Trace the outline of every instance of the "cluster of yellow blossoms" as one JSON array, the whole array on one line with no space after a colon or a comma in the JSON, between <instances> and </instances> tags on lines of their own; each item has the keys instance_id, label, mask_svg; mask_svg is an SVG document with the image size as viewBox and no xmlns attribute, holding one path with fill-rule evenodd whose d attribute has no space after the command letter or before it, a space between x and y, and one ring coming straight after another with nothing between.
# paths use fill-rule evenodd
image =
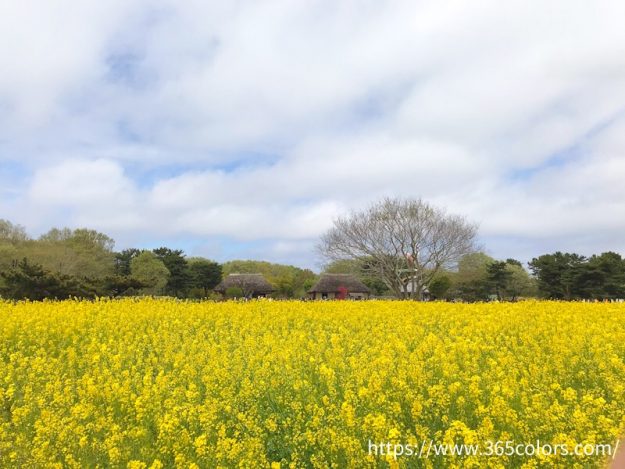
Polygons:
<instances>
[{"instance_id":1,"label":"cluster of yellow blossoms","mask_svg":"<svg viewBox=\"0 0 625 469\"><path fill-rule=\"evenodd\" d=\"M419 445L423 441L466 443L509 440L521 443L538 440L555 444L614 443L625 426L625 305L541 302L466 305L383 301L353 302L303 302L195 303L172 300L132 299L118 301L18 303L0 302L0 467L113 467L146 468L177 467L440 467L444 466L485 467L601 466L606 460L602 457L521 456L517 455L413 458L398 458L368 453L368 441Z\"/></svg>"}]
</instances>

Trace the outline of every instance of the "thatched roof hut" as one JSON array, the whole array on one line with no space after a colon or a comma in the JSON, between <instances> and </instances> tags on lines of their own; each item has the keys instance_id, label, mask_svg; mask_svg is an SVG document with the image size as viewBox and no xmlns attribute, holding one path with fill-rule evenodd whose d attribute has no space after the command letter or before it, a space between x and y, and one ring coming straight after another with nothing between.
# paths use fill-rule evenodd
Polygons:
<instances>
[{"instance_id":1,"label":"thatched roof hut","mask_svg":"<svg viewBox=\"0 0 625 469\"><path fill-rule=\"evenodd\" d=\"M312 299L354 298L356 299L367 298L370 293L370 289L357 278L350 274L322 274L319 280L308 292Z\"/></svg>"},{"instance_id":2,"label":"thatched roof hut","mask_svg":"<svg viewBox=\"0 0 625 469\"><path fill-rule=\"evenodd\" d=\"M213 289L217 292L225 294L228 289L233 288L239 288L245 297L249 298L265 296L274 290L271 284L264 278L262 274L246 274L232 273L225 278Z\"/></svg>"}]
</instances>

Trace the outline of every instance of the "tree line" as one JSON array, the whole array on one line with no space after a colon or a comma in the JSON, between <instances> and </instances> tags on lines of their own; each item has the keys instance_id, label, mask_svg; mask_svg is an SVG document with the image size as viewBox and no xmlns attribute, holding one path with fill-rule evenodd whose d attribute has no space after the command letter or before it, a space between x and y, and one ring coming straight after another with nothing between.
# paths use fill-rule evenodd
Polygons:
<instances>
[{"instance_id":1,"label":"tree line","mask_svg":"<svg viewBox=\"0 0 625 469\"><path fill-rule=\"evenodd\" d=\"M36 239L31 238L22 227L0 219L0 296L5 298L40 300L48 298L64 299L74 297L85 298L148 295L164 295L182 298L206 298L214 295L212 289L221 281L223 276L233 272L246 273L262 273L275 287L277 296L286 298L301 297L317 278L312 271L295 267L256 261L231 261L223 264L201 257L187 257L182 250L165 247L150 250L132 248L119 251L114 250L115 241L105 234L89 229L54 228Z\"/></svg>"},{"instance_id":2,"label":"tree line","mask_svg":"<svg viewBox=\"0 0 625 469\"><path fill-rule=\"evenodd\" d=\"M474 227L458 217L451 218L421 201L400 201L390 199L363 212L357 212L338 220L334 227L322 240L320 248L327 259L323 272L353 274L362 280L376 297L386 297L474 302L495 300L510 301L534 297L567 300L609 300L625 298L625 261L619 253L609 252L587 257L578 254L557 252L536 257L525 267L516 259L497 260L473 247ZM214 298L213 288L229 273L261 273L274 287L274 296L280 298L303 298L318 278L311 270L261 261L229 261L222 264L202 257L187 257L182 250L163 247L150 250L133 248L115 252L115 241L105 234L89 229L54 228L33 240L21 226L0 219L0 296L9 299L84 298L147 295L166 295L181 298Z\"/></svg>"},{"instance_id":3,"label":"tree line","mask_svg":"<svg viewBox=\"0 0 625 469\"><path fill-rule=\"evenodd\" d=\"M529 272L521 262L514 259L498 260L482 252L474 252L461 257L454 269L440 269L424 289L426 298L436 300L472 302L494 301L516 301L520 299L535 298L562 300L604 300L625 299L625 260L618 253L608 252L587 257L578 254L558 252L537 257L528 263ZM330 273L346 273L358 276L371 290L374 296L397 297L371 270L368 258L331 261L323 271Z\"/></svg>"},{"instance_id":4,"label":"tree line","mask_svg":"<svg viewBox=\"0 0 625 469\"><path fill-rule=\"evenodd\" d=\"M594 299L601 300L605 299L609 300L625 298L625 261L620 254L613 252L606 252L588 257L573 253L556 252L535 258L529 263L529 267L536 279L539 291L545 297L564 300Z\"/></svg>"},{"instance_id":5,"label":"tree line","mask_svg":"<svg viewBox=\"0 0 625 469\"><path fill-rule=\"evenodd\" d=\"M362 210L356 210L335 219L332 227L322 237L318 246L319 253L328 260L330 270L358 273L377 294L389 294L396 297L414 299L440 299L470 301L509 300L538 296L545 298L570 300L581 299L621 299L625 297L625 263L618 253L608 252L586 258L582 255L557 252L534 258L528 265L530 272L516 259L496 260L481 252L476 245L477 226L462 217L448 213L420 199L385 198Z\"/></svg>"}]
</instances>

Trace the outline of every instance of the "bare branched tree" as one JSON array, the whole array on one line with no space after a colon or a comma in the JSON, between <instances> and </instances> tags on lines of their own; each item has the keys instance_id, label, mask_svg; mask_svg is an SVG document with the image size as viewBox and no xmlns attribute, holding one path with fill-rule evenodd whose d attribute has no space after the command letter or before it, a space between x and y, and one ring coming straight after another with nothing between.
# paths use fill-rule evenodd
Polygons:
<instances>
[{"instance_id":1,"label":"bare branched tree","mask_svg":"<svg viewBox=\"0 0 625 469\"><path fill-rule=\"evenodd\" d=\"M476 225L468 223L463 217L447 214L442 210L434 207L421 200L385 199L363 211L353 212L347 216L336 219L332 228L322 237L318 247L319 252L328 260L349 259L365 259L370 273L380 278L397 297L403 298L422 299L424 289L441 269L452 267L462 256L475 250Z\"/></svg>"}]
</instances>

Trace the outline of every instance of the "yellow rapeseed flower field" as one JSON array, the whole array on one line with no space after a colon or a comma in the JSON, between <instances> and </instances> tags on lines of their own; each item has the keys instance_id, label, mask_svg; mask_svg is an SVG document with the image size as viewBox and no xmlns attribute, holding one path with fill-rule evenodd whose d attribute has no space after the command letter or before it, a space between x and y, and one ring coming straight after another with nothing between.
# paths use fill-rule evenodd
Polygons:
<instances>
[{"instance_id":1,"label":"yellow rapeseed flower field","mask_svg":"<svg viewBox=\"0 0 625 469\"><path fill-rule=\"evenodd\" d=\"M494 441L522 443L577 444L614 444L625 427L625 305L542 302L470 305L381 301L355 302L302 302L196 303L162 299L0 303L0 467L117 467L142 468L179 467L319 467L584 467L605 465L606 456L521 455L517 454L413 457L370 453L370 442L421 446L423 442L481 444Z\"/></svg>"}]
</instances>

